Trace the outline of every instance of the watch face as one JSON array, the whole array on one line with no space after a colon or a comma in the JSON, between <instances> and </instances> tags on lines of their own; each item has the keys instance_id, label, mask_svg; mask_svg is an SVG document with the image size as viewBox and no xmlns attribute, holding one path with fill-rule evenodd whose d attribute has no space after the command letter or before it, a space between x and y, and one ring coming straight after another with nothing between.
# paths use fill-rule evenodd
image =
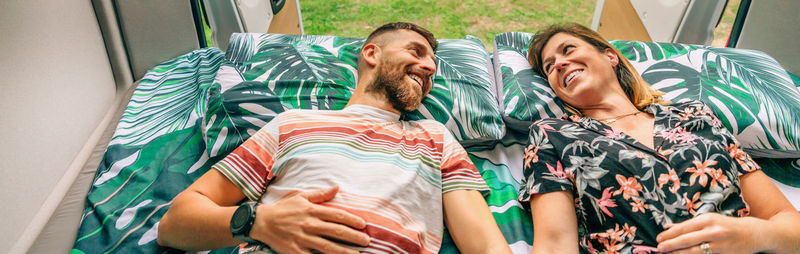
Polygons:
<instances>
[{"instance_id":1,"label":"watch face","mask_svg":"<svg viewBox=\"0 0 800 254\"><path fill-rule=\"evenodd\" d=\"M238 230L245 226L248 222L251 211L250 210L250 206L240 206L235 212L232 217L231 221L231 225L232 229L234 229Z\"/></svg>"}]
</instances>

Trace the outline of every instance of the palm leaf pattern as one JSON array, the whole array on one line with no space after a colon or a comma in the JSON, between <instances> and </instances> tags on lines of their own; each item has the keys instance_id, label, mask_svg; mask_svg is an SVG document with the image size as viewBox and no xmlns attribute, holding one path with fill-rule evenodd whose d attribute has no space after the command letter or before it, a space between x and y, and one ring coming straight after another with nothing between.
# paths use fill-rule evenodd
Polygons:
<instances>
[{"instance_id":1,"label":"palm leaf pattern","mask_svg":"<svg viewBox=\"0 0 800 254\"><path fill-rule=\"evenodd\" d=\"M222 52L218 49L210 48L191 52L184 56L173 59L157 66L146 74L139 83L119 123L110 145L118 144L143 145L166 133L190 127L194 124L198 116L202 114L204 103L207 99L204 91L214 78L217 68L224 60Z\"/></svg>"},{"instance_id":2,"label":"palm leaf pattern","mask_svg":"<svg viewBox=\"0 0 800 254\"><path fill-rule=\"evenodd\" d=\"M214 102L213 113L206 120L207 138L211 148L209 152L211 156L228 152L260 127L248 123L241 118L257 118L266 123L276 113L283 112L278 108L329 109L342 109L355 88L357 78L356 63L363 39L346 38L330 36L305 36L266 34L233 34L227 56L234 68L222 67L212 92L219 90L221 102ZM437 56L438 71L434 78L434 88L424 100L420 109L407 115L407 120L434 119L446 125L458 140L465 142L472 140L499 139L505 130L496 102L494 80L488 70L489 60L485 47L477 38L469 37L462 40L441 40ZM226 89L240 91L239 95L254 94L268 94L279 98L280 108L275 100L260 100L259 107L270 109L267 115L245 110L234 110L237 106L227 101L236 100L235 95ZM260 92L248 92L237 86L245 86ZM253 99L243 99L239 101L253 103ZM254 82L262 82L264 87L259 88Z\"/></svg>"},{"instance_id":3,"label":"palm leaf pattern","mask_svg":"<svg viewBox=\"0 0 800 254\"><path fill-rule=\"evenodd\" d=\"M546 80L537 74L530 66L527 61L528 42L533 37L530 33L510 32L497 35L495 41L494 67L496 71L497 84L502 84L502 91L503 117L508 127L523 132L527 131L531 122L521 120L530 117L537 119L558 117L563 114L563 105L560 99L556 97Z\"/></svg>"},{"instance_id":4,"label":"palm leaf pattern","mask_svg":"<svg viewBox=\"0 0 800 254\"><path fill-rule=\"evenodd\" d=\"M437 64L437 71L434 77L434 86L430 93L424 100L420 109L410 114L407 118L416 120L425 118L434 119L444 124L462 144L473 143L487 139L496 140L502 138L504 127L496 101L494 81L488 67L490 63L488 53L480 40L475 37L469 36L464 39L440 39L436 54Z\"/></svg>"},{"instance_id":5,"label":"palm leaf pattern","mask_svg":"<svg viewBox=\"0 0 800 254\"><path fill-rule=\"evenodd\" d=\"M202 121L209 99L207 90L211 87L214 76L218 69L225 61L223 53L217 49L210 48L197 50L158 65L140 81L126 109L100 165L88 194L77 238L71 253L94 253L127 252L134 249L140 252L163 252L167 250L157 245L156 241L158 222L171 203L173 197L182 191L209 169L218 158L209 158L205 152L205 143L203 137Z\"/></svg>"},{"instance_id":6,"label":"palm leaf pattern","mask_svg":"<svg viewBox=\"0 0 800 254\"><path fill-rule=\"evenodd\" d=\"M691 45L626 41L611 41L633 64L646 80L656 88L667 93L666 98L675 101L686 99L701 100L710 105L723 123L734 133L752 155L780 158L800 158L800 116L795 112L800 112L800 96L788 75L774 59L760 52L747 50L718 48ZM521 129L538 119L560 116L561 110L542 110L561 107L561 103L553 94L546 81L530 70L525 57L531 34L513 32L496 35L495 69L501 72L502 89L503 115L510 128Z\"/></svg>"}]
</instances>

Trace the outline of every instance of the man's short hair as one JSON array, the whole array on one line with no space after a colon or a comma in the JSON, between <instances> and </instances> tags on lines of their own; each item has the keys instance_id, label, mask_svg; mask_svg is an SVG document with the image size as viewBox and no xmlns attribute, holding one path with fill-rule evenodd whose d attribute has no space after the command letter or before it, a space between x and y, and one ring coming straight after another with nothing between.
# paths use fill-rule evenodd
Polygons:
<instances>
[{"instance_id":1,"label":"man's short hair","mask_svg":"<svg viewBox=\"0 0 800 254\"><path fill-rule=\"evenodd\" d=\"M404 22L394 22L385 24L375 30L369 35L364 43L364 45L371 43L378 37L384 33L403 29L413 31L423 36L429 44L434 52L437 50L438 44L433 34L429 31L422 27L412 23Z\"/></svg>"}]
</instances>

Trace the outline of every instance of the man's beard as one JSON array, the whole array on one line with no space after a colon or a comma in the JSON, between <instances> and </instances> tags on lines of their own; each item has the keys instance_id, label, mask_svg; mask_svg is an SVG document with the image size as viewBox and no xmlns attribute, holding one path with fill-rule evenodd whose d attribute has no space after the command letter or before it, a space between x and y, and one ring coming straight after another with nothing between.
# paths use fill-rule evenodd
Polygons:
<instances>
[{"instance_id":1,"label":"man's beard","mask_svg":"<svg viewBox=\"0 0 800 254\"><path fill-rule=\"evenodd\" d=\"M404 114L408 113L418 108L424 96L424 91L415 84L403 84L408 83L405 79L408 72L407 68L402 70L394 71L390 71L388 66L392 66L385 62L378 68L375 80L370 85L367 90L369 92L383 93L394 109L399 111Z\"/></svg>"}]
</instances>

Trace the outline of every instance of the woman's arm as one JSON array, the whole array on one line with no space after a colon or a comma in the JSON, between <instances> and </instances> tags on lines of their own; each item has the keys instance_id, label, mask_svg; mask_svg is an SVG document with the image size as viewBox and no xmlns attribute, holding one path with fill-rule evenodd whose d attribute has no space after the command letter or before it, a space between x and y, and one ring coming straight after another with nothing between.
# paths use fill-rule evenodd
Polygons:
<instances>
[{"instance_id":1,"label":"woman's arm","mask_svg":"<svg viewBox=\"0 0 800 254\"><path fill-rule=\"evenodd\" d=\"M443 201L445 221L454 241L459 249L460 253L511 253L509 246L498 227L484 199L478 191L470 190L453 190L443 194Z\"/></svg>"},{"instance_id":2,"label":"woman's arm","mask_svg":"<svg viewBox=\"0 0 800 254\"><path fill-rule=\"evenodd\" d=\"M534 226L533 253L578 253L578 244L577 221L575 213L575 205L572 194L568 191L558 191L541 194L534 194L531 203L532 217Z\"/></svg>"},{"instance_id":3,"label":"woman's arm","mask_svg":"<svg viewBox=\"0 0 800 254\"><path fill-rule=\"evenodd\" d=\"M659 242L659 250L664 252L685 253L702 252L700 245L707 241L710 251L717 253L736 253L743 252L750 253L764 251L779 253L794 253L800 250L800 215L785 197L760 170L740 176L740 184L744 200L748 203L751 213L749 217L737 218L715 214L705 214L675 225L660 234L657 238Z\"/></svg>"}]
</instances>

